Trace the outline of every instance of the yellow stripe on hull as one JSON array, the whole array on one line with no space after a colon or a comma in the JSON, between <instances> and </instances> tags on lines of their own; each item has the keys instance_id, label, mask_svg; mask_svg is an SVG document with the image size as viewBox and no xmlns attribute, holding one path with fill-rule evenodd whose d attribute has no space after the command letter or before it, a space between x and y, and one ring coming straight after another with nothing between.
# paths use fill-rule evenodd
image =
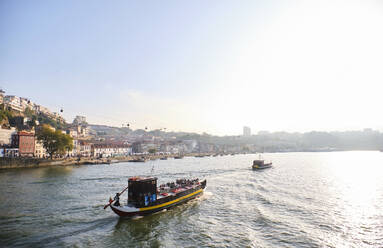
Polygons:
<instances>
[{"instance_id":1,"label":"yellow stripe on hull","mask_svg":"<svg viewBox=\"0 0 383 248\"><path fill-rule=\"evenodd\" d=\"M190 197L199 193L203 191L203 189L200 189L192 193L182 197L176 199L172 201L171 201L161 204L149 207L141 208L138 210L143 211L152 210L158 208L165 207L174 203L178 202L182 200Z\"/></svg>"}]
</instances>

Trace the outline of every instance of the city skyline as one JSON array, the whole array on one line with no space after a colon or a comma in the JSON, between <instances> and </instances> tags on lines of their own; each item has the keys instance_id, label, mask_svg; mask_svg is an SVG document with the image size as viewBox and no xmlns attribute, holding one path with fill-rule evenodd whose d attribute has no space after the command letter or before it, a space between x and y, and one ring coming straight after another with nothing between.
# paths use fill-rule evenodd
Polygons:
<instances>
[{"instance_id":1,"label":"city skyline","mask_svg":"<svg viewBox=\"0 0 383 248\"><path fill-rule=\"evenodd\" d=\"M90 123L117 126L129 123L133 129L148 127L152 129L166 128L170 131L205 132L217 135L240 134L244 125L249 126L255 132L262 130L275 131L307 131L360 130L366 128L383 130L383 119L377 114L382 103L379 84L382 80L383 35L378 31L383 23L382 4L371 1L359 2L336 1L293 3L287 4L281 1L240 2L218 1L164 4L157 3L117 2L113 5L101 2L59 2L36 1L32 4L25 1L3 1L1 5L0 30L0 85L8 94L26 97L56 112L63 108L65 119L70 122L77 115L85 115Z\"/></svg>"}]
</instances>

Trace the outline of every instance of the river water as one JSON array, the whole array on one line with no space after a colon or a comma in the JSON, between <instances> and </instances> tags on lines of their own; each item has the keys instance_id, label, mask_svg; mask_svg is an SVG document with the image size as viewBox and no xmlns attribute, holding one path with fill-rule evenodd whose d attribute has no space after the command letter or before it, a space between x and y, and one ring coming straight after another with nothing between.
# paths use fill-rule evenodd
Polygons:
<instances>
[{"instance_id":1,"label":"river water","mask_svg":"<svg viewBox=\"0 0 383 248\"><path fill-rule=\"evenodd\" d=\"M284 153L264 154L264 158L273 160L274 167L263 171L253 171L250 166L257 155L238 155L232 156L160 160L143 163L123 163L108 165L90 165L82 166L8 170L0 172L0 246L7 247L375 247L383 247L383 152L334 152L330 153ZM172 181L178 178L196 177L207 180L207 189L202 197L168 211L144 217L122 220L109 209L102 209L109 197L120 191L125 187L130 176L150 174L159 178L159 183Z\"/></svg>"}]
</instances>

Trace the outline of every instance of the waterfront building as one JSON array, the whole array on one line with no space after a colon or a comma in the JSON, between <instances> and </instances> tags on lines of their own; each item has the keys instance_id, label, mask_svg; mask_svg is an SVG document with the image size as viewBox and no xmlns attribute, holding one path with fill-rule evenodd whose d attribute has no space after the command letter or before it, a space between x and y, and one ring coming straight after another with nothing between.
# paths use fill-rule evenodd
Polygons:
<instances>
[{"instance_id":1,"label":"waterfront building","mask_svg":"<svg viewBox=\"0 0 383 248\"><path fill-rule=\"evenodd\" d=\"M49 157L49 155L46 151L46 150L43 146L42 142L37 140L36 138L35 143L35 148L34 157L40 158L44 158Z\"/></svg>"},{"instance_id":2,"label":"waterfront building","mask_svg":"<svg viewBox=\"0 0 383 248\"><path fill-rule=\"evenodd\" d=\"M12 128L6 129L0 128L0 145L7 145L11 144L12 139L12 135L16 134L16 129L14 127L10 127Z\"/></svg>"},{"instance_id":3,"label":"waterfront building","mask_svg":"<svg viewBox=\"0 0 383 248\"><path fill-rule=\"evenodd\" d=\"M136 141L138 142L134 142L132 145L132 150L133 154L138 153L142 153L143 151L142 146L142 142Z\"/></svg>"},{"instance_id":4,"label":"waterfront building","mask_svg":"<svg viewBox=\"0 0 383 248\"><path fill-rule=\"evenodd\" d=\"M160 145L159 152L165 153L169 152L169 147L167 143L163 143L161 144Z\"/></svg>"},{"instance_id":5,"label":"waterfront building","mask_svg":"<svg viewBox=\"0 0 383 248\"><path fill-rule=\"evenodd\" d=\"M251 136L251 131L250 127L244 126L243 129L243 136Z\"/></svg>"},{"instance_id":6,"label":"waterfront building","mask_svg":"<svg viewBox=\"0 0 383 248\"><path fill-rule=\"evenodd\" d=\"M35 152L35 136L34 132L19 131L17 134L12 135L12 140L11 144L12 148L18 148L19 150L19 156L24 157L33 157Z\"/></svg>"},{"instance_id":7,"label":"waterfront building","mask_svg":"<svg viewBox=\"0 0 383 248\"><path fill-rule=\"evenodd\" d=\"M90 157L91 155L91 146L92 144L84 140L78 140L78 144L80 149L79 150L79 154L78 152L77 156L81 155L79 156L83 157Z\"/></svg>"},{"instance_id":8,"label":"waterfront building","mask_svg":"<svg viewBox=\"0 0 383 248\"><path fill-rule=\"evenodd\" d=\"M127 156L132 154L132 149L131 145L127 144L122 144L104 143L100 143L98 144L93 144L91 153L93 157L99 157L97 158L106 157L116 157Z\"/></svg>"},{"instance_id":9,"label":"waterfront building","mask_svg":"<svg viewBox=\"0 0 383 248\"><path fill-rule=\"evenodd\" d=\"M72 151L69 151L68 155L74 157L79 156L81 153L81 148L80 143L78 139L73 139L73 147Z\"/></svg>"},{"instance_id":10,"label":"waterfront building","mask_svg":"<svg viewBox=\"0 0 383 248\"><path fill-rule=\"evenodd\" d=\"M2 154L0 154L4 157L12 158L19 157L19 149L17 148L4 147L3 150Z\"/></svg>"}]
</instances>

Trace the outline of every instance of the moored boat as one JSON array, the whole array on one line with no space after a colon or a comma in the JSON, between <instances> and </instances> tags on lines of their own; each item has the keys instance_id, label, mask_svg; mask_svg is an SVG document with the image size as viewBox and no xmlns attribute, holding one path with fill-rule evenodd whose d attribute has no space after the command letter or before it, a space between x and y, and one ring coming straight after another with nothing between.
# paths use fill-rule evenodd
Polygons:
<instances>
[{"instance_id":1,"label":"moored boat","mask_svg":"<svg viewBox=\"0 0 383 248\"><path fill-rule=\"evenodd\" d=\"M138 158L130 160L128 161L130 162L145 162L148 160L144 157L140 157L142 158Z\"/></svg>"},{"instance_id":2,"label":"moored boat","mask_svg":"<svg viewBox=\"0 0 383 248\"><path fill-rule=\"evenodd\" d=\"M121 217L126 217L138 215L146 215L161 211L165 209L169 209L177 205L184 203L201 195L206 186L206 180L200 181L197 179L179 179L175 182L163 184L157 187L157 177L131 177L128 182L128 187L121 192L116 194L114 200L110 199L110 203L103 208L110 206L113 211L114 212ZM128 199L126 205L121 205L120 198L121 194L128 188Z\"/></svg>"}]
</instances>

